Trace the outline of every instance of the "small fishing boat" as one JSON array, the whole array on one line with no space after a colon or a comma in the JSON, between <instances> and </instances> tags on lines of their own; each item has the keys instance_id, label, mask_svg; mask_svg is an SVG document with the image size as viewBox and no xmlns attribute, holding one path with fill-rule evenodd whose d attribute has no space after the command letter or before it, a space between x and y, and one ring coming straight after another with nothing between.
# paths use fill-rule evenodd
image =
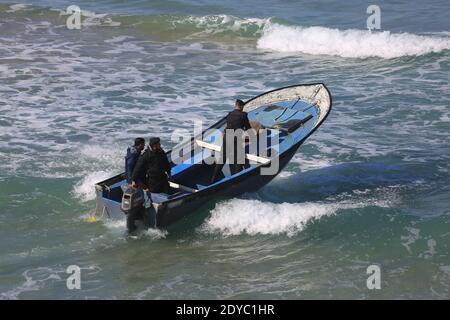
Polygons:
<instances>
[{"instance_id":1,"label":"small fishing boat","mask_svg":"<svg viewBox=\"0 0 450 320\"><path fill-rule=\"evenodd\" d=\"M206 202L218 197L224 198L240 196L244 193L256 191L271 181L286 165L309 136L317 130L327 117L331 109L332 103L331 93L323 83L290 86L277 89L259 95L247 101L244 108L253 127L265 130L264 143L258 145L257 151L247 146L245 150L246 165L243 170L235 174L231 174L227 164L223 167L224 178L211 184L214 167L213 159L221 149L220 137L226 127L226 116L198 135L190 139L167 153L172 166L169 193L152 194L152 205L156 214L151 227L164 228L193 213ZM113 219L126 219L121 209L122 197L127 184L123 173L95 184L97 198L96 215L106 216Z\"/></svg>"}]
</instances>

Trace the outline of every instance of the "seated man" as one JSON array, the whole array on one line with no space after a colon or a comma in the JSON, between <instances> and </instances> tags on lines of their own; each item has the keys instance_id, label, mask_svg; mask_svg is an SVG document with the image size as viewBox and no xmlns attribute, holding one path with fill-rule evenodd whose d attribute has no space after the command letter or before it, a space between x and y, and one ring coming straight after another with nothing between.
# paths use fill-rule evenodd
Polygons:
<instances>
[{"instance_id":1,"label":"seated man","mask_svg":"<svg viewBox=\"0 0 450 320\"><path fill-rule=\"evenodd\" d=\"M136 138L134 142L134 146L129 146L127 150L127 153L125 157L125 172L126 180L128 184L131 184L132 178L132 174L135 166L142 151L145 147L145 141L144 139L139 137L140 138Z\"/></svg>"},{"instance_id":2,"label":"seated man","mask_svg":"<svg viewBox=\"0 0 450 320\"><path fill-rule=\"evenodd\" d=\"M149 146L138 160L132 175L132 187L141 187L146 191L153 193L168 193L169 189L169 185L168 180L171 176L171 165L163 149L161 148L160 139L156 137L154 138L150 138Z\"/></svg>"}]
</instances>

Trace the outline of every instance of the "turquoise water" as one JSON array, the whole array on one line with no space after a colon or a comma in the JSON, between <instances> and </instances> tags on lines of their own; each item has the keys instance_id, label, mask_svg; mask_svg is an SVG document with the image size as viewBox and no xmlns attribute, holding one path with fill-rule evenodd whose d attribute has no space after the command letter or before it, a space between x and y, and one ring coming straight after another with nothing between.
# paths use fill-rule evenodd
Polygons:
<instances>
[{"instance_id":1,"label":"turquoise water","mask_svg":"<svg viewBox=\"0 0 450 320\"><path fill-rule=\"evenodd\" d=\"M22 5L0 0L0 299L124 298L129 299L203 298L212 299L308 298L437 299L450 298L450 143L450 37L447 1L379 3L382 15L381 32L366 32L367 1L315 1L269 1L263 5L258 1L104 1L29 1ZM333 95L333 110L323 126L302 147L282 173L257 193L247 194L238 199L216 199L170 230L151 231L136 238L126 238L124 222L104 221L87 224L86 218L95 205L93 184L122 170L124 151L135 136L161 135L167 150L176 144L170 138L175 129L192 130L194 118L211 125L227 112L236 98L245 99L283 85L324 81ZM85 13L81 30L67 30L65 8L76 3ZM81 290L66 289L66 269L70 264L81 267ZM366 268L374 264L381 267L381 290L368 290Z\"/></svg>"}]
</instances>

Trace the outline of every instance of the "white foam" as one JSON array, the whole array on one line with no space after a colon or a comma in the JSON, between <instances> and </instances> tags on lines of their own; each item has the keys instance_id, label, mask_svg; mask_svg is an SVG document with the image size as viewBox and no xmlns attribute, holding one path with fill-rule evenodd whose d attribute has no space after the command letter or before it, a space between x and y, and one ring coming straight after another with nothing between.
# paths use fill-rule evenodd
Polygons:
<instances>
[{"instance_id":1,"label":"white foam","mask_svg":"<svg viewBox=\"0 0 450 320\"><path fill-rule=\"evenodd\" d=\"M336 197L330 197L324 202L284 203L278 204L276 203L264 202L258 200L234 199L219 203L212 211L210 216L201 227L201 231L208 233L218 233L224 236L236 235L243 234L254 235L260 234L265 235L269 234L274 235L284 234L288 236L293 236L304 229L309 222L328 216L336 214L339 210L363 208L371 206L384 207L390 207L398 202L398 198L394 187L390 188L382 188L361 193L348 194L344 193Z\"/></svg>"},{"instance_id":2,"label":"white foam","mask_svg":"<svg viewBox=\"0 0 450 320\"><path fill-rule=\"evenodd\" d=\"M149 238L152 240L164 239L168 235L168 231L165 230L149 228L149 229L139 233L135 236L132 236L129 238L134 239ZM104 221L104 225L111 231L114 233L121 232L119 233L124 233L126 230L126 221L125 219L119 220L115 220L109 219Z\"/></svg>"},{"instance_id":3,"label":"white foam","mask_svg":"<svg viewBox=\"0 0 450 320\"><path fill-rule=\"evenodd\" d=\"M117 43L125 41L131 39L133 39L133 37L129 36L114 36L114 37L110 39L104 40L105 43Z\"/></svg>"},{"instance_id":4,"label":"white foam","mask_svg":"<svg viewBox=\"0 0 450 320\"><path fill-rule=\"evenodd\" d=\"M168 232L166 230L154 229L151 228L147 230L144 235L154 240L166 238L166 237L168 234Z\"/></svg>"},{"instance_id":5,"label":"white foam","mask_svg":"<svg viewBox=\"0 0 450 320\"><path fill-rule=\"evenodd\" d=\"M330 161L329 159L321 158L313 156L309 157L301 153L297 153L291 161L291 162L296 163L298 163L300 166L301 171L307 171L319 169L338 164Z\"/></svg>"},{"instance_id":6,"label":"white foam","mask_svg":"<svg viewBox=\"0 0 450 320\"><path fill-rule=\"evenodd\" d=\"M114 174L108 171L98 171L89 174L84 177L81 181L74 186L73 191L74 196L80 199L85 202L95 199L95 186L94 188L95 183L99 182L108 178Z\"/></svg>"},{"instance_id":7,"label":"white foam","mask_svg":"<svg viewBox=\"0 0 450 320\"><path fill-rule=\"evenodd\" d=\"M21 294L25 292L35 291L39 291L47 282L52 281L60 281L62 280L59 274L62 270L56 271L50 268L44 267L40 267L24 271L22 274L25 279L23 283L9 291L0 294L0 299L5 299L14 300L18 299Z\"/></svg>"},{"instance_id":8,"label":"white foam","mask_svg":"<svg viewBox=\"0 0 450 320\"><path fill-rule=\"evenodd\" d=\"M11 13L19 11L25 9L28 5L29 4L24 4L18 3L20 4L14 4L9 6L10 9L5 11L8 13Z\"/></svg>"},{"instance_id":9,"label":"white foam","mask_svg":"<svg viewBox=\"0 0 450 320\"><path fill-rule=\"evenodd\" d=\"M295 172L289 171L284 171L280 172L277 176L277 178L283 179L291 176L295 175Z\"/></svg>"},{"instance_id":10,"label":"white foam","mask_svg":"<svg viewBox=\"0 0 450 320\"><path fill-rule=\"evenodd\" d=\"M78 156L73 163L69 163L70 166L74 168L79 168L78 175L79 177L81 172L81 179L73 188L72 192L73 196L85 202L95 199L95 184L112 176L119 173L121 171L123 162L123 157L120 152L124 147L117 144L111 144L109 148L104 148L96 144L83 146L75 152L79 155Z\"/></svg>"},{"instance_id":11,"label":"white foam","mask_svg":"<svg viewBox=\"0 0 450 320\"><path fill-rule=\"evenodd\" d=\"M120 220L112 219L108 219L107 221L106 219L104 224L107 228L112 230L121 229L125 230L126 226L126 220L124 219Z\"/></svg>"},{"instance_id":12,"label":"white foam","mask_svg":"<svg viewBox=\"0 0 450 320\"><path fill-rule=\"evenodd\" d=\"M371 32L367 30L358 30L354 29L344 30L334 29L323 27L310 27L288 26L272 23L265 25L262 37L258 40L257 47L261 49L266 49L279 52L298 52L316 55L329 55L356 58L379 57L388 59L405 56L416 56L434 52L439 52L443 50L450 49L450 38L446 37L427 36L423 36L407 33L392 33L388 31L378 32Z\"/></svg>"},{"instance_id":13,"label":"white foam","mask_svg":"<svg viewBox=\"0 0 450 320\"><path fill-rule=\"evenodd\" d=\"M325 216L334 214L340 206L335 204L315 203L284 203L280 204L268 203L255 200L232 199L232 200L218 204L212 212L211 216L202 227L203 231L209 233L219 233L226 236L242 234L256 235L257 234L284 234L291 236L304 229L305 225L310 221Z\"/></svg>"},{"instance_id":14,"label":"white foam","mask_svg":"<svg viewBox=\"0 0 450 320\"><path fill-rule=\"evenodd\" d=\"M428 249L428 250L419 255L419 257L424 257L425 259L429 259L433 257L436 253L436 247L437 243L436 240L432 239L428 239L427 243Z\"/></svg>"},{"instance_id":15,"label":"white foam","mask_svg":"<svg viewBox=\"0 0 450 320\"><path fill-rule=\"evenodd\" d=\"M412 253L411 246L413 244L421 238L420 233L420 229L415 228L411 227L406 227L407 232L408 230L408 235L406 236L401 236L401 240L403 240L405 241L400 243L406 248L409 253Z\"/></svg>"}]
</instances>

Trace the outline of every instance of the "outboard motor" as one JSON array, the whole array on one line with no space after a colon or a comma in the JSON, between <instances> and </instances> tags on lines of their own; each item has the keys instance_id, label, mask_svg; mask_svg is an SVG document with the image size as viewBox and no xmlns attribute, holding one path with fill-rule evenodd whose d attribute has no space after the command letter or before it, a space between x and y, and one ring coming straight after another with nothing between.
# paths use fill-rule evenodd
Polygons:
<instances>
[{"instance_id":1,"label":"outboard motor","mask_svg":"<svg viewBox=\"0 0 450 320\"><path fill-rule=\"evenodd\" d=\"M139 189L127 188L124 192L122 198L121 206L121 210L126 214L128 214L134 209L138 208L142 208L143 205L145 201L143 189Z\"/></svg>"},{"instance_id":2,"label":"outboard motor","mask_svg":"<svg viewBox=\"0 0 450 320\"><path fill-rule=\"evenodd\" d=\"M127 218L127 228L130 233L137 229L135 222L138 220L143 220L145 211L144 205L145 201L144 193L142 189L127 188L124 192L122 198L121 206L121 210L126 214Z\"/></svg>"}]
</instances>

